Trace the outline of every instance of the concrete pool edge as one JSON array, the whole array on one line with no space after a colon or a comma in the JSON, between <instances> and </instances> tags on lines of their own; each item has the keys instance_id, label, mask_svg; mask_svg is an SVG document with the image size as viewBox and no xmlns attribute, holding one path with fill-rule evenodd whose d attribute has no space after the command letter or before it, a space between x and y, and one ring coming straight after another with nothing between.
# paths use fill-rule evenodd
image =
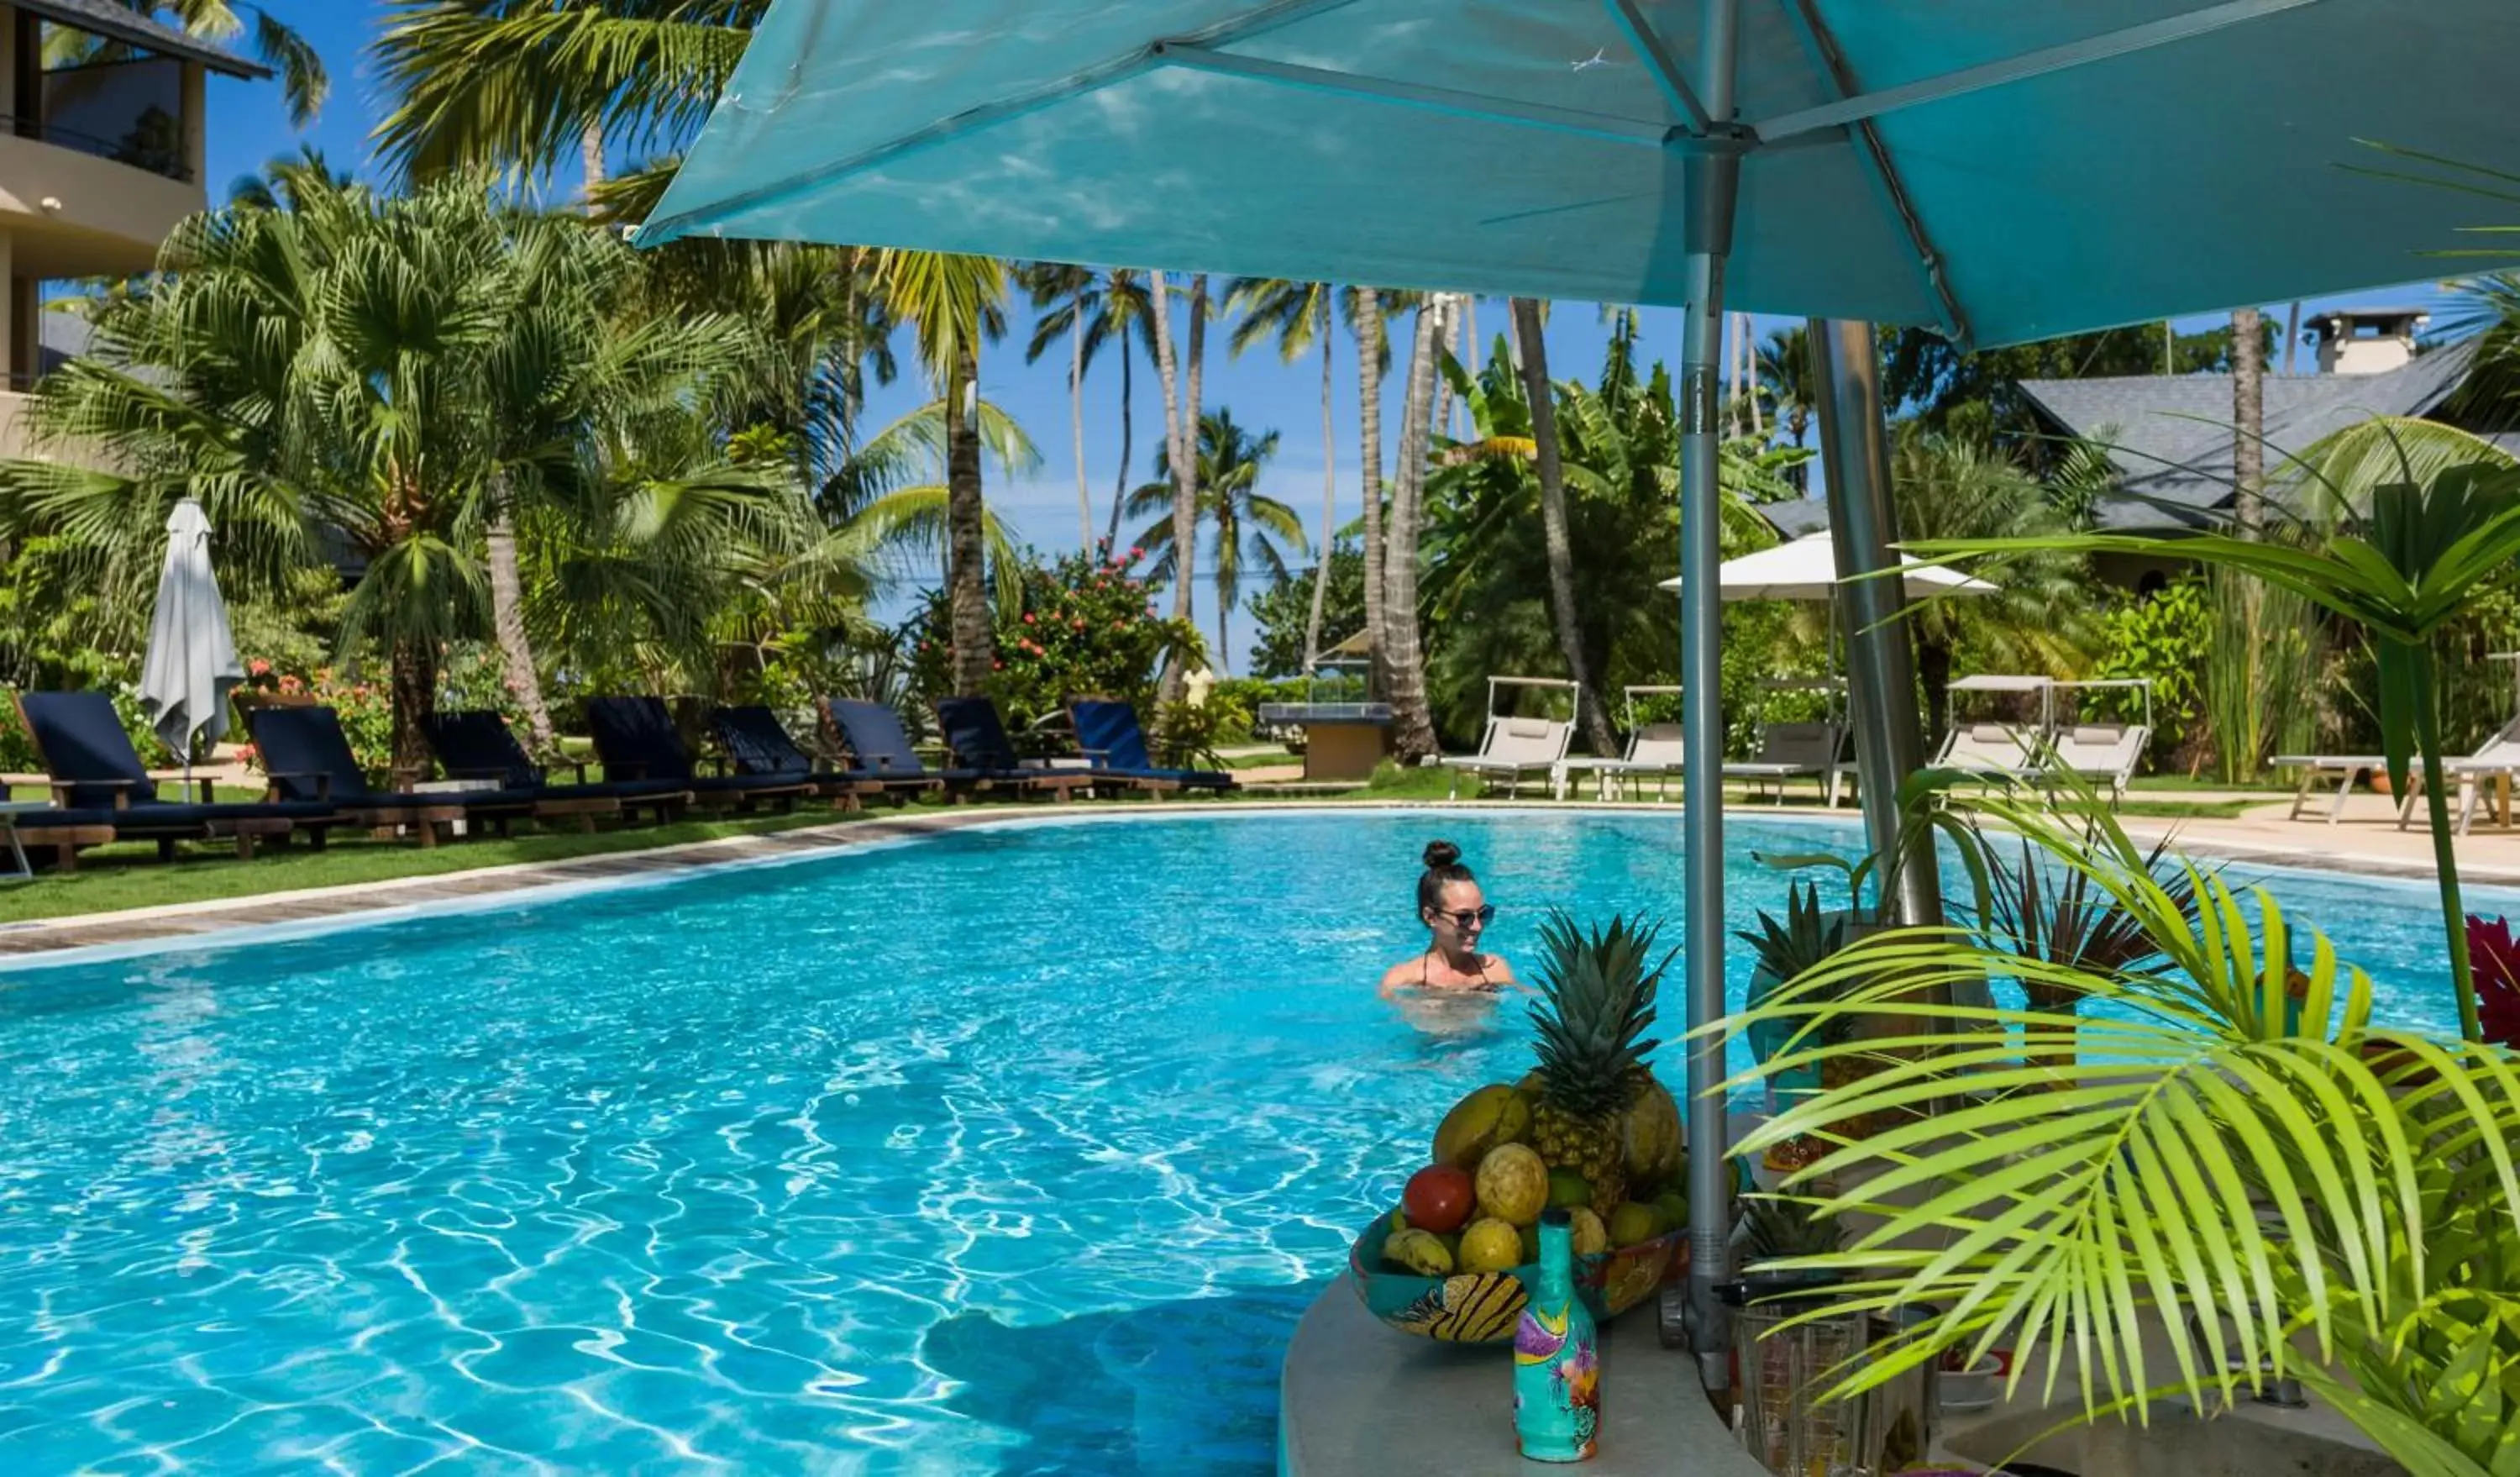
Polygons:
<instances>
[{"instance_id":1,"label":"concrete pool edge","mask_svg":"<svg viewBox=\"0 0 2520 1477\"><path fill-rule=\"evenodd\" d=\"M385 881L301 889L0 924L0 973L313 936L427 917L492 911L597 891L651 886L718 873L788 865L896 847L954 832L1153 821L1401 813L1464 816L1531 815L1679 818L1684 806L1661 802L1602 802L1308 799L1237 803L1152 802L1110 808L1082 805L1017 810L990 808L835 818L828 824L547 862L492 866ZM2168 833L2190 855L2255 869L2323 877L2365 876L2419 888L2431 873L2393 858L2352 853L2326 853L2317 866L2269 847L2197 836L2180 821L2129 820L2129 834L2146 841ZM1860 832L1861 820L1850 812L1781 806L1732 809L1736 819ZM2462 882L2520 887L2520 868L2464 865Z\"/></svg>"}]
</instances>

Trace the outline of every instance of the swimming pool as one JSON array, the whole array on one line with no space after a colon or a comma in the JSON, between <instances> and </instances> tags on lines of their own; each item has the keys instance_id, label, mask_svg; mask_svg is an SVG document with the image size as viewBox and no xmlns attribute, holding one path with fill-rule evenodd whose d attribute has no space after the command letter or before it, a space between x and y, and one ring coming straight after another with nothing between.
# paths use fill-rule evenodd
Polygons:
<instances>
[{"instance_id":1,"label":"swimming pool","mask_svg":"<svg viewBox=\"0 0 2520 1477\"><path fill-rule=\"evenodd\" d=\"M1545 906L1672 910L1679 894L1678 814L1348 812L1023 826L280 942L0 974L0 1472L339 1466L343 1470L570 1470L1263 1472L1271 1465L1278 1351L1366 1218L1392 1201L1442 1109L1474 1084L1524 1070L1520 1018L1471 1036L1422 1036L1376 1002L1370 981L1417 943L1407 901L1428 836L1458 839L1500 906L1496 946L1521 959ZM2430 895L2405 884L2283 873L2275 892L2377 974L2396 1019L2443 1024ZM1783 892L1748 856L1855 834L1741 816L1730 828L1732 923Z\"/></svg>"}]
</instances>

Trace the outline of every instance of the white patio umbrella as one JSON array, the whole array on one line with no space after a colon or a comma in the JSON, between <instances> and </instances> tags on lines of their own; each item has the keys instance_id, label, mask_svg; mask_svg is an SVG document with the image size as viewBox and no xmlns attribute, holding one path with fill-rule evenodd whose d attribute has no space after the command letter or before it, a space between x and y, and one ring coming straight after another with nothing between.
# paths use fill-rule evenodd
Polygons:
<instances>
[{"instance_id":1,"label":"white patio umbrella","mask_svg":"<svg viewBox=\"0 0 2520 1477\"><path fill-rule=\"evenodd\" d=\"M151 634L139 691L143 709L160 739L183 759L189 780L192 740L198 733L215 741L228 732L227 694L243 681L226 611L208 555L210 526L198 502L188 498L178 503L167 520L168 545L152 617Z\"/></svg>"},{"instance_id":2,"label":"white patio umbrella","mask_svg":"<svg viewBox=\"0 0 2520 1477\"><path fill-rule=\"evenodd\" d=\"M1719 567L1718 590L1723 603L1771 601L1830 604L1825 688L1833 713L1840 686L1837 680L1838 595L1843 588L1833 537L1824 530L1726 561ZM1908 601L1953 596L1973 597L1995 593L1999 586L1941 565L1925 563L1901 554L1901 584ZM1659 589L1682 592L1686 580L1677 577L1660 583Z\"/></svg>"},{"instance_id":3,"label":"white patio umbrella","mask_svg":"<svg viewBox=\"0 0 2520 1477\"><path fill-rule=\"evenodd\" d=\"M1726 561L1719 568L1718 590L1726 603L1750 601L1819 602L1831 600L1842 587L1832 536L1822 531ZM1995 593L1998 587L1982 579L1901 555L1903 587L1911 602L1945 595L1977 596ZM1661 582L1660 588L1676 592L1685 588L1683 577Z\"/></svg>"},{"instance_id":4,"label":"white patio umbrella","mask_svg":"<svg viewBox=\"0 0 2520 1477\"><path fill-rule=\"evenodd\" d=\"M2507 0L774 0L642 242L695 235L816 241L1323 282L1685 307L1680 375L1683 604L1682 661L1693 775L1720 773L1719 467L1722 321L1730 309L1928 326L1964 344L2003 344L2175 315L2428 279L2461 228L2497 223L2492 202L2339 167L2377 159L2362 139L2489 166L2520 157L2507 62L2520 46L2520 7ZM1726 1007L1721 786L1687 808L1684 899L1687 1022L1703 1026ZM1691 1113L1692 1290L1708 1385L1730 1381L1724 1318L1713 1292L1729 1269L1721 1114ZM1691 1101L1723 1079L1722 1043L1707 1036L1688 1054Z\"/></svg>"}]
</instances>

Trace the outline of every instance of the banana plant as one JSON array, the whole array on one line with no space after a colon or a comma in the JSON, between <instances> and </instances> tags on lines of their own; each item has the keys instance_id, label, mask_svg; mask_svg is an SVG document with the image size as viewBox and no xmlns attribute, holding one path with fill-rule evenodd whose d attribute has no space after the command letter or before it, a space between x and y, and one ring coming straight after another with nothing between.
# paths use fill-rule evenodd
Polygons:
<instances>
[{"instance_id":1,"label":"banana plant","mask_svg":"<svg viewBox=\"0 0 2520 1477\"><path fill-rule=\"evenodd\" d=\"M2015 1351L2008 1382L2099 1418L2176 1392L2200 1409L2289 1374L2420 1477L2506 1477L2520 1469L2520 1069L2504 1049L2375 1027L2370 979L2260 893L2253 912L2220 874L2138 849L2103 810L2056 811L2001 797L1974 808L2041 852L2042 866L2070 871L2145 937L2122 963L2013 951L1957 927L1898 929L1858 942L1717 1030L1783 1027L1792 1045L1732 1087L1859 1054L1868 1070L1768 1122L1737 1146L1746 1157L1804 1135L1838 1146L1785 1181L1783 1193L1849 1231L1842 1249L1772 1262L1773 1270L1838 1274L1852 1309L1936 1308L1861 1368L1837 1371L1831 1399L1868 1388L1949 1352ZM1995 976L2081 1000L2081 1013L1930 1003L1916 987ZM1864 1040L1829 1027L1848 1014L1875 1018ZM1877 1125L1863 1139L1830 1132L1850 1119Z\"/></svg>"},{"instance_id":2,"label":"banana plant","mask_svg":"<svg viewBox=\"0 0 2520 1477\"><path fill-rule=\"evenodd\" d=\"M2520 559L2520 470L2487 461L2452 466L2421 476L2400 449L2400 478L2370 487L2367 499L2350 499L2309 463L2296 463L2309 485L2333 503L2328 517L2296 520L2283 536L2260 539L2215 534L2176 538L2092 532L2041 539L1938 541L1904 546L1929 561L2002 559L2060 551L2182 559L2246 574L2362 627L2373 643L2379 681L2378 721L2389 779L2403 795L2413 764L2420 763L2438 874L2440 905L2464 1039L2480 1040L2475 991L2465 949L2464 921L2443 769L2443 745L2435 698L2439 678L2430 638L2472 608Z\"/></svg>"}]
</instances>

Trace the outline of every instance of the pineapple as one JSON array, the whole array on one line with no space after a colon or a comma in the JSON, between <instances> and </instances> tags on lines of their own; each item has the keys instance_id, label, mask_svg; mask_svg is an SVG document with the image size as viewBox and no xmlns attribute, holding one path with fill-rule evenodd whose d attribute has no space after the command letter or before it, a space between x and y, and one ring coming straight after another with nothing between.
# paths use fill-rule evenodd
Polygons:
<instances>
[{"instance_id":1,"label":"pineapple","mask_svg":"<svg viewBox=\"0 0 2520 1477\"><path fill-rule=\"evenodd\" d=\"M1658 1042L1638 1039L1652 1022L1659 981L1677 950L1648 962L1660 928L1622 918L1585 933L1564 913L1553 913L1540 928L1544 958L1538 973L1542 1002L1533 1007L1538 1086L1530 1141L1549 1165L1581 1174L1592 1187L1591 1207L1605 1219L1627 1196L1623 1114L1649 1075L1642 1059Z\"/></svg>"}]
</instances>

